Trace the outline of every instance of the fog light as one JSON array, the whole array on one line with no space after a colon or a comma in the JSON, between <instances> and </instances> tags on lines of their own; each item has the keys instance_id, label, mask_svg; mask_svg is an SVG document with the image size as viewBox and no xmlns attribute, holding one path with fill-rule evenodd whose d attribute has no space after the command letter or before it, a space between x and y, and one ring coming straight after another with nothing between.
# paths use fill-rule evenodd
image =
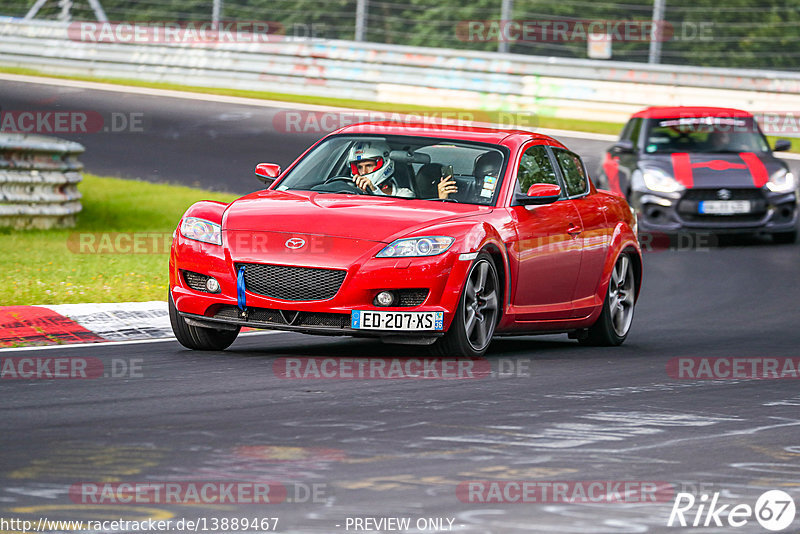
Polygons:
<instances>
[{"instance_id":1,"label":"fog light","mask_svg":"<svg viewBox=\"0 0 800 534\"><path fill-rule=\"evenodd\" d=\"M374 300L374 304L378 306L391 306L395 299L393 293L387 291L383 291L378 293Z\"/></svg>"},{"instance_id":2,"label":"fog light","mask_svg":"<svg viewBox=\"0 0 800 534\"><path fill-rule=\"evenodd\" d=\"M206 287L207 291L212 293L216 293L220 291L220 286L218 282L215 278L211 277L210 276L206 282Z\"/></svg>"}]
</instances>

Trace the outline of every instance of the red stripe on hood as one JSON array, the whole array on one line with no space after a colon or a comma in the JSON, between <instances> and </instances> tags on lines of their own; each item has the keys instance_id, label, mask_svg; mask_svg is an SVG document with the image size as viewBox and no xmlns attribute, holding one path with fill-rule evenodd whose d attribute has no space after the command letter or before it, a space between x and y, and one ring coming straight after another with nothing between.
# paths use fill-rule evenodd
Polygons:
<instances>
[{"instance_id":1,"label":"red stripe on hood","mask_svg":"<svg viewBox=\"0 0 800 534\"><path fill-rule=\"evenodd\" d=\"M690 159L690 155L687 153L673 153L671 157L672 161L674 176L676 180L687 188L693 188L693 176L692 165Z\"/></svg>"},{"instance_id":2,"label":"red stripe on hood","mask_svg":"<svg viewBox=\"0 0 800 534\"><path fill-rule=\"evenodd\" d=\"M755 153L749 152L743 152L739 154L742 160L745 162L753 180L754 185L759 188L763 187L768 182L769 178L767 171L763 163Z\"/></svg>"}]
</instances>

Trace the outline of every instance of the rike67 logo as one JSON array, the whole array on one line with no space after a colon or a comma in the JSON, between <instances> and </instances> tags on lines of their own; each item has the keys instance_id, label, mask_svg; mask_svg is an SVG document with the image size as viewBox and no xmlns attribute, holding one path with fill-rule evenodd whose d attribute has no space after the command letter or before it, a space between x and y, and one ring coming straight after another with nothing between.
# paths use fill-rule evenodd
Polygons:
<instances>
[{"instance_id":1,"label":"rike67 logo","mask_svg":"<svg viewBox=\"0 0 800 534\"><path fill-rule=\"evenodd\" d=\"M762 494L756 501L754 506L745 503L727 504L719 504L720 493L716 491L710 499L708 494L702 494L697 499L694 494L681 492L676 495L672 510L666 526L673 527L707 527L711 526L718 527L728 526L736 528L745 526L751 521L755 519L759 525L769 531L776 532L781 531L789 527L795 519L796 509L794 501L790 495L783 491L777 490L770 490Z\"/></svg>"}]
</instances>

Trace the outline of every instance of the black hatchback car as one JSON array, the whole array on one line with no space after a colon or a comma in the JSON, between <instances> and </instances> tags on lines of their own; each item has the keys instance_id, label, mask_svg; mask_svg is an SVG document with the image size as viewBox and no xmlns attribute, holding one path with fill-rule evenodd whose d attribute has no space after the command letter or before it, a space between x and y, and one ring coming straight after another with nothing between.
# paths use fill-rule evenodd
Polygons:
<instances>
[{"instance_id":1,"label":"black hatchback car","mask_svg":"<svg viewBox=\"0 0 800 534\"><path fill-rule=\"evenodd\" d=\"M772 150L752 114L738 109L699 107L652 107L633 115L622 131L619 141L607 150L598 181L604 188L625 196L637 214L640 231L672 234L681 231L720 233L768 233L776 242L793 243L797 235L797 181L784 161L775 157L772 152L789 149L791 142L779 139Z\"/></svg>"}]
</instances>

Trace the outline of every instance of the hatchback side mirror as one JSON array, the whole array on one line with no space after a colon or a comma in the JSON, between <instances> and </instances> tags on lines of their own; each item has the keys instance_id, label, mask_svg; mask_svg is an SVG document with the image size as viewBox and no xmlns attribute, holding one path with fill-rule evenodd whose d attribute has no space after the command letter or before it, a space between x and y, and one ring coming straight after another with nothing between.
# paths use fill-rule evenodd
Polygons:
<instances>
[{"instance_id":1,"label":"hatchback side mirror","mask_svg":"<svg viewBox=\"0 0 800 534\"><path fill-rule=\"evenodd\" d=\"M785 151L790 149L791 147L791 141L784 139L778 139L775 143L773 151Z\"/></svg>"},{"instance_id":2,"label":"hatchback side mirror","mask_svg":"<svg viewBox=\"0 0 800 534\"><path fill-rule=\"evenodd\" d=\"M611 151L618 154L621 153L634 153L635 149L634 143L630 140L621 140L617 142L611 147Z\"/></svg>"}]
</instances>

